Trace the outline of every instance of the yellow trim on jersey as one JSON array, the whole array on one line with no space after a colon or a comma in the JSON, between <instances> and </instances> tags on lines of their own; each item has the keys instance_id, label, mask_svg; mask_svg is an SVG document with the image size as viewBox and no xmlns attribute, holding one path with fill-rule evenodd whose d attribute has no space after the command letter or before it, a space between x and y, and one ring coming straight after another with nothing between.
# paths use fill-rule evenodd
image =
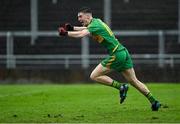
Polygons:
<instances>
[{"instance_id":1,"label":"yellow trim on jersey","mask_svg":"<svg viewBox=\"0 0 180 124\"><path fill-rule=\"evenodd\" d=\"M113 56L112 57L106 65L107 68L110 68L110 66L115 59L117 57Z\"/></svg>"},{"instance_id":2,"label":"yellow trim on jersey","mask_svg":"<svg viewBox=\"0 0 180 124\"><path fill-rule=\"evenodd\" d=\"M101 23L108 32L111 37L113 34L113 33L109 27L103 22L100 20Z\"/></svg>"},{"instance_id":3,"label":"yellow trim on jersey","mask_svg":"<svg viewBox=\"0 0 180 124\"><path fill-rule=\"evenodd\" d=\"M112 52L114 53L117 48L118 48L119 44L117 45L116 46L113 50Z\"/></svg>"}]
</instances>

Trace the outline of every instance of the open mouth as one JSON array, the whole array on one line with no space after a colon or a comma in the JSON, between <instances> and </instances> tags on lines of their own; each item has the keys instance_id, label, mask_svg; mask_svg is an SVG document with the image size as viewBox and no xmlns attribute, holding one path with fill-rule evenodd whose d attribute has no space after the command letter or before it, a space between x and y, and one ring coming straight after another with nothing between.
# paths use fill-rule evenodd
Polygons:
<instances>
[{"instance_id":1,"label":"open mouth","mask_svg":"<svg viewBox=\"0 0 180 124\"><path fill-rule=\"evenodd\" d=\"M79 22L83 25L84 25L84 22L82 21Z\"/></svg>"}]
</instances>

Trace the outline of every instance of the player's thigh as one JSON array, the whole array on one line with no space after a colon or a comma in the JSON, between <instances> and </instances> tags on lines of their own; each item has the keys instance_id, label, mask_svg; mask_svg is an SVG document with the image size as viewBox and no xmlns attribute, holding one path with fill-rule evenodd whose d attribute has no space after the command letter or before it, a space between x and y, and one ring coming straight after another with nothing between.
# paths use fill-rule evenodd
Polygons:
<instances>
[{"instance_id":1,"label":"player's thigh","mask_svg":"<svg viewBox=\"0 0 180 124\"><path fill-rule=\"evenodd\" d=\"M131 69L127 69L121 72L121 73L125 78L128 82L132 83L136 81L137 80L136 75L134 69L135 68L129 68Z\"/></svg>"},{"instance_id":2,"label":"player's thigh","mask_svg":"<svg viewBox=\"0 0 180 124\"><path fill-rule=\"evenodd\" d=\"M110 69L103 66L102 66L101 62L100 64L98 64L94 70L92 72L90 76L91 78L96 77L107 74L108 73L111 71Z\"/></svg>"},{"instance_id":3,"label":"player's thigh","mask_svg":"<svg viewBox=\"0 0 180 124\"><path fill-rule=\"evenodd\" d=\"M121 72L128 69L133 68L133 64L129 53L127 50L128 49L123 49L125 50L119 51L114 53L115 58L114 61L111 61L111 66L110 67L114 70L119 71L117 72Z\"/></svg>"}]
</instances>

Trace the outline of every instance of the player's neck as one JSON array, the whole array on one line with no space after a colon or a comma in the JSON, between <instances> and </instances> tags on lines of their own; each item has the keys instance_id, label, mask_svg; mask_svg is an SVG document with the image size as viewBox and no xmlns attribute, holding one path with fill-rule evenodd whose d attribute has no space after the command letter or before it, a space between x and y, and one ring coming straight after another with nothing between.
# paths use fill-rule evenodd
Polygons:
<instances>
[{"instance_id":1,"label":"player's neck","mask_svg":"<svg viewBox=\"0 0 180 124\"><path fill-rule=\"evenodd\" d=\"M94 17L90 17L88 21L88 25L92 22L93 18Z\"/></svg>"}]
</instances>

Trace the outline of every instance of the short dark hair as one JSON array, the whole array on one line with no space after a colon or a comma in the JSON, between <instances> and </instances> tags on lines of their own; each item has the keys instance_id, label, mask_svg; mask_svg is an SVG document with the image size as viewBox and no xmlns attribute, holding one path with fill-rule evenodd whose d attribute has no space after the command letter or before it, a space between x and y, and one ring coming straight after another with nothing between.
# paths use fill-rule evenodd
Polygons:
<instances>
[{"instance_id":1,"label":"short dark hair","mask_svg":"<svg viewBox=\"0 0 180 124\"><path fill-rule=\"evenodd\" d=\"M92 13L92 12L91 8L87 7L83 7L81 8L80 8L78 12L87 13L93 14Z\"/></svg>"}]
</instances>

